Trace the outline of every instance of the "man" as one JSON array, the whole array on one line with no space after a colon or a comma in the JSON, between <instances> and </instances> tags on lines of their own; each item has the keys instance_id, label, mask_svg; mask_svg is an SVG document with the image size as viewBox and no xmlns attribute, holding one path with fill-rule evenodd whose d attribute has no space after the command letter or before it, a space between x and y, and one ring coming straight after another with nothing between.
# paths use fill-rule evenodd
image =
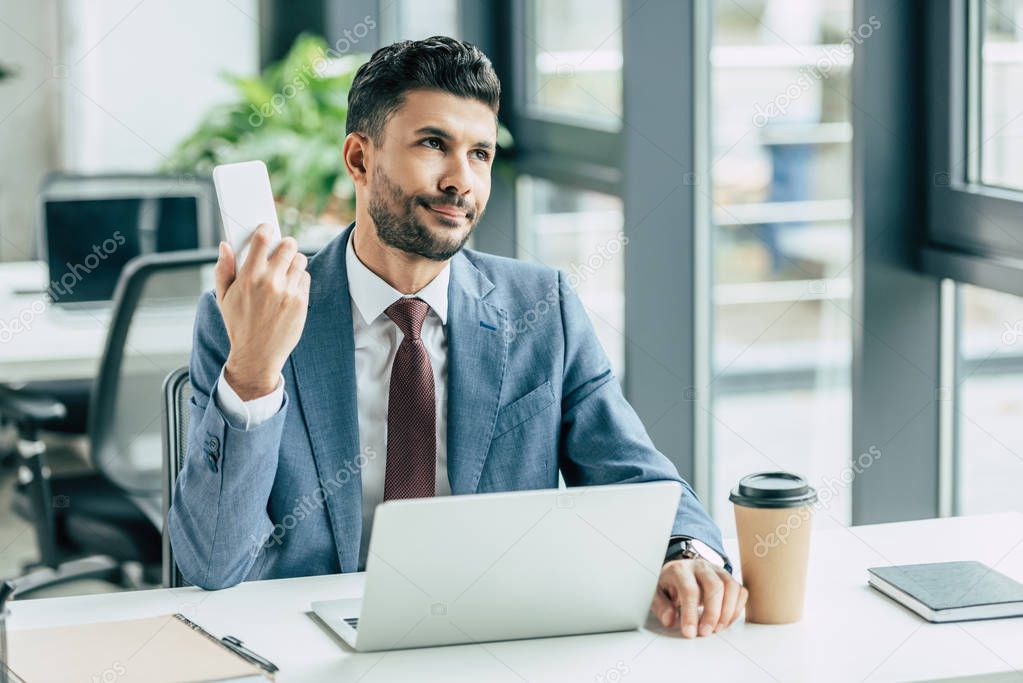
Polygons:
<instances>
[{"instance_id":1,"label":"man","mask_svg":"<svg viewBox=\"0 0 1023 683\"><path fill-rule=\"evenodd\" d=\"M557 487L559 469L569 486L681 479L675 467L654 446L625 398L578 299L559 271L462 249L487 206L495 148L500 84L487 57L471 44L439 37L380 48L358 72L351 88L343 160L356 188L356 222L307 262L289 237L270 253L266 229L256 232L245 264L236 270L232 249L222 243L214 293L204 295L197 315L191 370L193 391L187 460L177 481L168 523L176 560L186 580L210 590L249 580L364 570L375 505L386 499ZM684 637L709 634L731 625L745 605L746 592L729 573L718 531L684 481L683 492L651 611L668 627L678 624ZM535 319L524 331L514 323L532 310Z\"/></svg>"}]
</instances>

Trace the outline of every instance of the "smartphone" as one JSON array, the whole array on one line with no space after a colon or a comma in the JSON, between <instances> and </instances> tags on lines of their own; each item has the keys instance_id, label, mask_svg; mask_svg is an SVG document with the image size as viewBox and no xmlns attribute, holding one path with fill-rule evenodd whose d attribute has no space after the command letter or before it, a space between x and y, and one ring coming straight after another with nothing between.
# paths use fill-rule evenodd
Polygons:
<instances>
[{"instance_id":1,"label":"smartphone","mask_svg":"<svg viewBox=\"0 0 1023 683\"><path fill-rule=\"evenodd\" d=\"M213 170L213 179L221 214L225 237L236 256L236 269L240 268L248 254L251 237L260 224L266 223L272 225L273 231L270 247L271 253L282 239L273 195L266 166L261 160L218 165Z\"/></svg>"}]
</instances>

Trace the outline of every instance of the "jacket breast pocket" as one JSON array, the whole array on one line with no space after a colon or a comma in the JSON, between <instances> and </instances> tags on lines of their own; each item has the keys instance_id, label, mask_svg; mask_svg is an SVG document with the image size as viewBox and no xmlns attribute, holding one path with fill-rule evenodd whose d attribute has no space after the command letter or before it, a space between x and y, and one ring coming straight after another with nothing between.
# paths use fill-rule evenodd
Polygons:
<instances>
[{"instance_id":1,"label":"jacket breast pocket","mask_svg":"<svg viewBox=\"0 0 1023 683\"><path fill-rule=\"evenodd\" d=\"M500 410L498 414L493 437L495 439L543 411L554 403L556 398L549 379L542 384L533 389Z\"/></svg>"}]
</instances>

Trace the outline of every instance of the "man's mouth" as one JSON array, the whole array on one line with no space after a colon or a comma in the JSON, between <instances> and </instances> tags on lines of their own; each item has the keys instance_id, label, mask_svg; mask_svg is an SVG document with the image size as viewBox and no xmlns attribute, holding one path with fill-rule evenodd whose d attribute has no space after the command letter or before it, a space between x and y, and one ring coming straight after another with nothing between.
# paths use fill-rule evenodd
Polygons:
<instances>
[{"instance_id":1,"label":"man's mouth","mask_svg":"<svg viewBox=\"0 0 1023 683\"><path fill-rule=\"evenodd\" d=\"M466 211L449 205L427 205L428 209L445 217L456 219L462 219L466 217Z\"/></svg>"}]
</instances>

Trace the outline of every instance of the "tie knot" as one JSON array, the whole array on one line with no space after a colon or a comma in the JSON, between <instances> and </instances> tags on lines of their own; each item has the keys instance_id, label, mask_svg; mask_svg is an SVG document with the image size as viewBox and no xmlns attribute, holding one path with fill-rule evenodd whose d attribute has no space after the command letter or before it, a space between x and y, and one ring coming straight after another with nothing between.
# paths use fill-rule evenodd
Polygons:
<instances>
[{"instance_id":1,"label":"tie knot","mask_svg":"<svg viewBox=\"0 0 1023 683\"><path fill-rule=\"evenodd\" d=\"M413 340L419 339L424 320L429 310L429 306L424 300L417 298L404 297L391 304L385 311L386 315L397 325L406 338Z\"/></svg>"}]
</instances>

